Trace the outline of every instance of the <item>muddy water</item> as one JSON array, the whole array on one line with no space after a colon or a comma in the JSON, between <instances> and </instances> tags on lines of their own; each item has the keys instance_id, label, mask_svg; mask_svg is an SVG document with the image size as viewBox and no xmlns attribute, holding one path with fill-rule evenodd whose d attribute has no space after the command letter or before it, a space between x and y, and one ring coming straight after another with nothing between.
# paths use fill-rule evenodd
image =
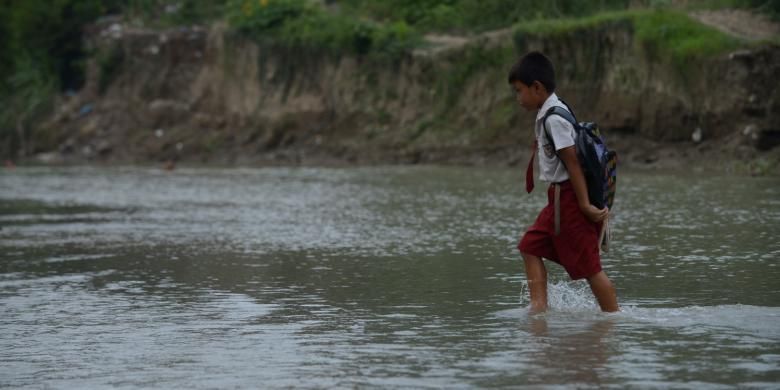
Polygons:
<instances>
[{"instance_id":1,"label":"muddy water","mask_svg":"<svg viewBox=\"0 0 780 390\"><path fill-rule=\"evenodd\" d=\"M691 387L715 384L775 388L780 380L780 186L778 179L720 178L638 173L622 175L614 216L615 241L612 253L602 260L616 286L624 312L612 315L600 314L584 282L569 282L561 269L550 265L552 311L529 318L521 262L514 247L519 234L544 204L544 191L523 195L520 171L426 167L416 168L304 169L183 169L169 173L151 169L29 168L0 172L0 386L90 388L467 387L574 385L582 387Z\"/></svg>"}]
</instances>

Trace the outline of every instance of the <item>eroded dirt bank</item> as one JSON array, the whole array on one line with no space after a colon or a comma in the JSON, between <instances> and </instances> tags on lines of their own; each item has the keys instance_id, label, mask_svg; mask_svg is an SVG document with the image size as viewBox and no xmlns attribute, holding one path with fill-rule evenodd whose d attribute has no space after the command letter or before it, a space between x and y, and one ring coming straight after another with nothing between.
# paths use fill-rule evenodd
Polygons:
<instances>
[{"instance_id":1,"label":"eroded dirt bank","mask_svg":"<svg viewBox=\"0 0 780 390\"><path fill-rule=\"evenodd\" d=\"M776 170L780 137L780 48L770 44L751 44L742 49L681 65L636 43L632 24L618 21L551 35L515 34L509 31L498 31L464 39L431 38L429 46L400 59L338 56L323 51L294 49L252 42L219 25L160 31L134 29L115 21L93 26L90 44L96 54L88 65L88 83L82 91L61 99L54 114L35 130L28 154L36 161L53 163L95 161L110 163L161 163L167 161L252 165L283 164L420 163L516 164L526 159L533 115L520 111L505 81L506 71L521 53L534 48L545 51L557 65L560 95L574 106L580 118L598 122L622 157L622 163L642 167L685 167L691 164L709 168L765 173Z\"/></svg>"}]
</instances>

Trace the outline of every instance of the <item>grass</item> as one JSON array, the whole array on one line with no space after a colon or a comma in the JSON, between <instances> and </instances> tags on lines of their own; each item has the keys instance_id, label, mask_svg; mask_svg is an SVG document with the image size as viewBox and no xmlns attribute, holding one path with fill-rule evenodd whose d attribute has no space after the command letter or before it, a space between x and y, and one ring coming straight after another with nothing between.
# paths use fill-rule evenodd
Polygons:
<instances>
[{"instance_id":1,"label":"grass","mask_svg":"<svg viewBox=\"0 0 780 390\"><path fill-rule=\"evenodd\" d=\"M633 16L643 11L611 11L580 18L542 19L519 23L514 26L515 35L557 36L567 34L581 30L595 28L610 23L622 21L630 21Z\"/></svg>"},{"instance_id":2,"label":"grass","mask_svg":"<svg viewBox=\"0 0 780 390\"><path fill-rule=\"evenodd\" d=\"M228 4L228 20L230 25L239 32L259 42L280 42L288 46L306 49L324 50L329 52L395 58L409 52L421 42L421 36L417 31L403 21L388 23L378 23L331 13L315 3L304 0L235 0Z\"/></svg>"},{"instance_id":3,"label":"grass","mask_svg":"<svg viewBox=\"0 0 780 390\"><path fill-rule=\"evenodd\" d=\"M602 13L585 18L567 19L543 20L517 24L514 28L514 38L517 45L521 47L527 37L535 37L558 36L576 33L583 30L589 30L616 23L629 23L633 29L636 41L657 59L668 57L680 64L688 60L710 56L729 51L739 47L743 42L716 29L705 25L689 17L684 12L668 9L646 9Z\"/></svg>"},{"instance_id":4,"label":"grass","mask_svg":"<svg viewBox=\"0 0 780 390\"><path fill-rule=\"evenodd\" d=\"M711 56L737 48L742 42L738 39L730 36L714 28L702 24L692 19L685 14L674 11L659 10L647 12L639 17L634 17L634 23L636 34L636 38L656 56L670 55L675 62L682 63L689 59Z\"/></svg>"},{"instance_id":5,"label":"grass","mask_svg":"<svg viewBox=\"0 0 780 390\"><path fill-rule=\"evenodd\" d=\"M178 26L208 23L221 18L225 13L227 0L185 0L171 1L149 0L101 0L108 11L120 11L128 21L150 27L164 28Z\"/></svg>"},{"instance_id":6,"label":"grass","mask_svg":"<svg viewBox=\"0 0 780 390\"><path fill-rule=\"evenodd\" d=\"M489 48L480 46L469 46L466 50L458 53L458 59L452 62L452 67L447 72L443 72L439 82L438 89L444 97L443 102L447 108L453 105L460 99L460 94L466 84L473 76L487 68L494 68L501 69L515 57L515 53L502 47Z\"/></svg>"},{"instance_id":7,"label":"grass","mask_svg":"<svg viewBox=\"0 0 780 390\"><path fill-rule=\"evenodd\" d=\"M536 0L393 0L339 0L338 3L343 11L353 16L366 17L381 21L403 20L421 31L430 32L478 32L505 27L518 21L536 18L558 18L566 16L587 15L607 10L618 10L628 8L630 0L595 0L591 1L571 0L540 1Z\"/></svg>"},{"instance_id":8,"label":"grass","mask_svg":"<svg viewBox=\"0 0 780 390\"><path fill-rule=\"evenodd\" d=\"M752 10L766 15L776 20L780 20L780 0L700 0L687 7L690 9L706 10L707 9L718 9L739 8Z\"/></svg>"}]
</instances>

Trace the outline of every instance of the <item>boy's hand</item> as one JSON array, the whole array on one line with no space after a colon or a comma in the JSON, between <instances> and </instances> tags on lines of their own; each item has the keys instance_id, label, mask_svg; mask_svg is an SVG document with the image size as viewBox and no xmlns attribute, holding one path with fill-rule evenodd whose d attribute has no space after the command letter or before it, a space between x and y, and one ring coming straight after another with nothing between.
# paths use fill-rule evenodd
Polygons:
<instances>
[{"instance_id":1,"label":"boy's hand","mask_svg":"<svg viewBox=\"0 0 780 390\"><path fill-rule=\"evenodd\" d=\"M609 214L609 209L606 207L602 209L599 209L589 203L586 207L581 206L580 209L590 221L595 222L600 222L607 218Z\"/></svg>"},{"instance_id":2,"label":"boy's hand","mask_svg":"<svg viewBox=\"0 0 780 390\"><path fill-rule=\"evenodd\" d=\"M580 209L591 222L600 222L607 218L609 211L607 207L599 209L590 204L587 189L587 185L578 160L574 146L559 149L559 157L566 167L570 177L571 182L578 200Z\"/></svg>"}]
</instances>

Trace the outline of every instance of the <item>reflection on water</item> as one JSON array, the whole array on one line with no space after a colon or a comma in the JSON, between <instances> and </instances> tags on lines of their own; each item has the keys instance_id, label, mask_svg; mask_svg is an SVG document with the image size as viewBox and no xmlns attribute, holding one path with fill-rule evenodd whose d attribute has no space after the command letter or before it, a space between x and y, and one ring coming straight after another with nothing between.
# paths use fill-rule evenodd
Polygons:
<instances>
[{"instance_id":1,"label":"reflection on water","mask_svg":"<svg viewBox=\"0 0 780 390\"><path fill-rule=\"evenodd\" d=\"M605 368L610 356L608 344L610 331L613 327L613 321L609 318L600 319L593 321L577 321L576 328L565 331L551 330L547 318L542 317L529 319L529 326L530 332L541 346L530 354L532 361L549 363L548 367L542 367L530 376L531 380L536 379L537 383L554 384L580 383L589 384L598 384L609 383L609 373Z\"/></svg>"},{"instance_id":2,"label":"reflection on water","mask_svg":"<svg viewBox=\"0 0 780 390\"><path fill-rule=\"evenodd\" d=\"M191 169L169 173L140 169L29 169L0 172L0 381L0 386L212 388L249 387L477 387L574 384L597 387L695 387L717 384L773 388L780 379L780 313L777 227L780 222L780 181L773 179L699 178L641 174L623 175L617 201L613 252L604 259L604 267L616 284L624 312L609 315L600 313L585 283L568 282L562 269L551 265L550 313L527 317L522 265L514 248L518 235L544 204L543 190L526 197L517 171L450 168L281 169Z\"/></svg>"}]
</instances>

